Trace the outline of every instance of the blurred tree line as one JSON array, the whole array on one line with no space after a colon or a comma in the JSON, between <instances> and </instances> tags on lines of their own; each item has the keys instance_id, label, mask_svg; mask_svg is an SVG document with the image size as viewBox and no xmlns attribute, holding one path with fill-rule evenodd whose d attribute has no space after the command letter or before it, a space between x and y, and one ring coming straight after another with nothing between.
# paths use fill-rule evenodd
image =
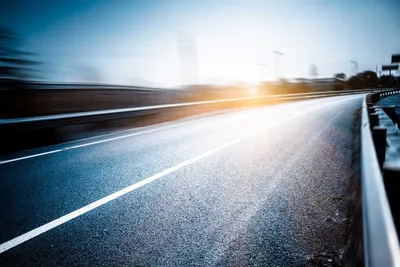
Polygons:
<instances>
[{"instance_id":1,"label":"blurred tree line","mask_svg":"<svg viewBox=\"0 0 400 267\"><path fill-rule=\"evenodd\" d=\"M22 43L21 38L15 33L7 28L0 26L0 89L22 89L26 88L29 83L34 77L34 66L39 63L30 59L34 54L26 52L18 49Z\"/></svg>"},{"instance_id":2,"label":"blurred tree line","mask_svg":"<svg viewBox=\"0 0 400 267\"><path fill-rule=\"evenodd\" d=\"M382 88L400 87L400 78L392 75L383 75L379 77L374 71L364 71L347 78L345 73L336 73L331 81L326 81L315 79L305 79L307 82L289 82L285 79L281 79L278 83L264 83L259 86L259 92L262 94L285 94L304 93L322 90L352 90L359 89ZM320 86L325 84L325 86Z\"/></svg>"},{"instance_id":3,"label":"blurred tree line","mask_svg":"<svg viewBox=\"0 0 400 267\"><path fill-rule=\"evenodd\" d=\"M379 77L378 76L376 72L372 71L365 71L350 77L347 82L347 85L349 89L357 89L378 88L382 88L395 87L400 85L400 77L396 77L392 75L383 75Z\"/></svg>"}]
</instances>

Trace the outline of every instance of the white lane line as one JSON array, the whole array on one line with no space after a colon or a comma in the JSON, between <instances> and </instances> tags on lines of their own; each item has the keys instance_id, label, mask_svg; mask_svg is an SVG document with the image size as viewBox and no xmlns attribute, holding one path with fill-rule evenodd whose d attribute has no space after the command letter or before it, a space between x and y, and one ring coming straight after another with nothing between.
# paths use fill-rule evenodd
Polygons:
<instances>
[{"instance_id":1,"label":"white lane line","mask_svg":"<svg viewBox=\"0 0 400 267\"><path fill-rule=\"evenodd\" d=\"M274 126L276 126L284 122L291 120L295 118L311 112L328 106L336 104L341 102L351 100L359 98L357 97L351 97L353 98L349 98L340 100L319 106L316 107L302 112L297 113L291 116L285 118L279 121L265 126L261 128L249 133L244 135L245 136L240 137L240 140L242 140L265 131L270 128ZM339 114L341 113L340 111Z\"/></svg>"},{"instance_id":2,"label":"white lane line","mask_svg":"<svg viewBox=\"0 0 400 267\"><path fill-rule=\"evenodd\" d=\"M41 156L50 154L57 153L62 151L62 149L56 149L58 150L53 150L46 152L35 154L18 158L16 158L8 160L0 161L0 164L5 164L11 162L27 159Z\"/></svg>"},{"instance_id":3,"label":"white lane line","mask_svg":"<svg viewBox=\"0 0 400 267\"><path fill-rule=\"evenodd\" d=\"M185 161L179 164L164 170L139 182L134 184L114 193L72 212L50 222L32 230L24 234L19 236L0 245L0 254L41 234L46 232L79 216L84 214L109 202L124 195L145 185L176 171L180 169L228 147L240 141L237 139L215 148L193 158Z\"/></svg>"},{"instance_id":4,"label":"white lane line","mask_svg":"<svg viewBox=\"0 0 400 267\"><path fill-rule=\"evenodd\" d=\"M71 146L59 149L57 149L41 153L16 158L7 160L0 161L0 165L3 164L19 161L27 159L32 158L38 157L55 153L57 153L71 149L74 149L93 145L112 141L120 139L128 138L130 137L142 135L150 133L169 129L194 123L194 121L187 121L189 122L175 124L157 128L129 134L121 135L116 137L104 139L97 141L95 141L78 145ZM97 137L92 137L95 138L99 138Z\"/></svg>"},{"instance_id":5,"label":"white lane line","mask_svg":"<svg viewBox=\"0 0 400 267\"><path fill-rule=\"evenodd\" d=\"M39 227L27 232L4 243L0 244L0 254L14 247L40 235L69 221L109 202L135 190L164 176L174 172L180 169L196 162L204 158L229 147L244 140L244 139L260 133L262 131L254 131L251 135L247 135L229 142L210 150L191 159L185 161L162 171L139 182L122 189L103 198L87 205ZM345 101L351 100L356 98L351 98L333 102L302 112L298 113L278 122L262 128L264 131L267 129L304 114L329 106Z\"/></svg>"},{"instance_id":6,"label":"white lane line","mask_svg":"<svg viewBox=\"0 0 400 267\"><path fill-rule=\"evenodd\" d=\"M153 132L165 130L189 124L194 122L188 122L186 123L176 124L164 127L142 131L115 137L87 143L84 144L71 146L64 148L53 150L46 152L16 158L7 160L0 161L0 165L8 163L22 160L41 156L60 152L72 149L103 143L112 141L125 138L141 135L146 134Z\"/></svg>"}]
</instances>

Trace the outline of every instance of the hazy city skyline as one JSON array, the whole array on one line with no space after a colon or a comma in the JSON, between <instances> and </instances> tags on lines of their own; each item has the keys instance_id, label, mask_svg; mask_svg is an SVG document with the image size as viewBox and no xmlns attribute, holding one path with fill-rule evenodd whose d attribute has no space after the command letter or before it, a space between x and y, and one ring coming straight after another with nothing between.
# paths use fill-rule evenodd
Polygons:
<instances>
[{"instance_id":1,"label":"hazy city skyline","mask_svg":"<svg viewBox=\"0 0 400 267\"><path fill-rule=\"evenodd\" d=\"M307 0L293 1L136 1L75 1L19 1L5 1L0 18L0 24L10 28L21 34L25 41L24 49L36 53L38 60L42 61L43 78L53 81L77 81L86 79L85 72L102 82L125 84L171 86L181 83L178 44L178 32L182 30L194 34L196 41L198 68L198 82L203 83L242 82L254 83L262 79L274 79L274 49L285 53L279 59L279 74L285 78L309 77L309 66L314 63L318 68L319 77L330 77L337 72L345 72L348 76L354 73L350 60L358 61L358 70L375 70L376 66L389 63L391 54L400 52L400 3L396 1L311 1Z\"/></svg>"}]
</instances>

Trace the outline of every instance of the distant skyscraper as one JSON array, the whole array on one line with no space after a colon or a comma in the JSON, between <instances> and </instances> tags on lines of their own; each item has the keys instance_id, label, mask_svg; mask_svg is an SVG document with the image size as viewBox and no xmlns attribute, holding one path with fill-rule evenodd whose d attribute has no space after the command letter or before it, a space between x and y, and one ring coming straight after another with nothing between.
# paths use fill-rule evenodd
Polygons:
<instances>
[{"instance_id":1,"label":"distant skyscraper","mask_svg":"<svg viewBox=\"0 0 400 267\"><path fill-rule=\"evenodd\" d=\"M180 31L178 35L178 45L180 61L181 77L181 81L183 85L196 84L198 79L197 55L196 43L195 36L189 32Z\"/></svg>"}]
</instances>

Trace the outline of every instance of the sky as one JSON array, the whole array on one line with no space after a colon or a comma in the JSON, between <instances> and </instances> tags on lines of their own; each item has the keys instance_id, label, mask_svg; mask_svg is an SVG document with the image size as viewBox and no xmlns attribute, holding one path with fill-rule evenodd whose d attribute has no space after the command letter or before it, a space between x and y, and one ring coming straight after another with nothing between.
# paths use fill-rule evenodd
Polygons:
<instances>
[{"instance_id":1,"label":"sky","mask_svg":"<svg viewBox=\"0 0 400 267\"><path fill-rule=\"evenodd\" d=\"M400 0L282 0L276 1L242 0L148 0L144 1L122 0L2 0L0 8L0 26L8 27L18 33L24 41L22 49L35 53L35 59L41 61L40 77L46 81L65 82L95 82L146 86L169 87L189 82L205 84L250 83L281 78L310 77L310 64L315 64L318 68L319 77L332 77L334 73L341 72L351 75L357 72L350 60L358 62L358 71L374 69L390 62L391 54L400 52ZM280 51L280 56L272 51ZM182 35L188 37L183 40Z\"/></svg>"}]
</instances>

